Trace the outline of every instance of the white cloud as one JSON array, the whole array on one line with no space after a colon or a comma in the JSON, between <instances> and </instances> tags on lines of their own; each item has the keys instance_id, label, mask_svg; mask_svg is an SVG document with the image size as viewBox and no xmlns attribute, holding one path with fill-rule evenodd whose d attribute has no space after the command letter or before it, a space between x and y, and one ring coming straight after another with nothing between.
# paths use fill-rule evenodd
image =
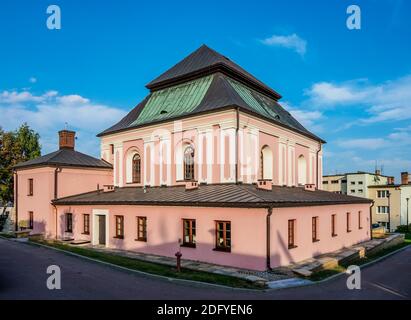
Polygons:
<instances>
[{"instance_id":1,"label":"white cloud","mask_svg":"<svg viewBox=\"0 0 411 320\"><path fill-rule=\"evenodd\" d=\"M324 117L322 112L317 110L307 110L300 107L295 107L290 103L285 101L280 104L297 119L302 125L308 129L318 133L322 131L322 126L321 128L320 122Z\"/></svg>"},{"instance_id":2,"label":"white cloud","mask_svg":"<svg viewBox=\"0 0 411 320\"><path fill-rule=\"evenodd\" d=\"M65 127L65 123L68 123L69 127L77 132L78 139L77 141L78 149L96 156L99 156L98 140L95 136L96 134L112 125L123 117L127 113L123 110L94 102L79 95L61 95L56 91L49 91L41 95L35 95L27 91L20 92L16 91L11 92L5 91L0 94L0 108L1 120L0 125L7 130L14 130L26 121L34 130L40 133L43 152L51 152L57 148L57 132Z\"/></svg>"},{"instance_id":3,"label":"white cloud","mask_svg":"<svg viewBox=\"0 0 411 320\"><path fill-rule=\"evenodd\" d=\"M278 46L287 48L291 49L295 51L302 56L304 56L306 52L307 45L307 41L301 38L296 34L294 33L295 34L287 35L272 35L271 37L261 40L262 43L269 46Z\"/></svg>"},{"instance_id":4,"label":"white cloud","mask_svg":"<svg viewBox=\"0 0 411 320\"><path fill-rule=\"evenodd\" d=\"M37 78L33 77L30 77L29 80L29 82L34 84L35 83L37 82Z\"/></svg>"},{"instance_id":5,"label":"white cloud","mask_svg":"<svg viewBox=\"0 0 411 320\"><path fill-rule=\"evenodd\" d=\"M383 83L374 85L368 83L368 81L360 80L350 81L338 84L327 82L322 82L314 84L306 93L309 97L309 103L317 107L332 107L345 105L350 107L362 106L369 115L369 118L359 119L356 123L364 124L385 121L393 121L411 119L411 75L406 76L392 81L387 81Z\"/></svg>"},{"instance_id":6,"label":"white cloud","mask_svg":"<svg viewBox=\"0 0 411 320\"><path fill-rule=\"evenodd\" d=\"M387 141L381 138L362 138L358 139L347 139L335 141L337 145L343 148L350 149L376 150L379 149L385 146L387 142Z\"/></svg>"}]
</instances>

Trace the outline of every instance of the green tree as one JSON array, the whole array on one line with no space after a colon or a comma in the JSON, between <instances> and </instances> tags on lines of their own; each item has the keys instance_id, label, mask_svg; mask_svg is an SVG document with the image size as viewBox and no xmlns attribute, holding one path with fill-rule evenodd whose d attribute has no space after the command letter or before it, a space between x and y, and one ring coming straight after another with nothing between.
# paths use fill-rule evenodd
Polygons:
<instances>
[{"instance_id":1,"label":"green tree","mask_svg":"<svg viewBox=\"0 0 411 320\"><path fill-rule=\"evenodd\" d=\"M25 123L19 128L18 130L6 132L0 128L0 202L6 203L13 200L13 166L19 163L41 156L41 148L39 141L40 136Z\"/></svg>"}]
</instances>

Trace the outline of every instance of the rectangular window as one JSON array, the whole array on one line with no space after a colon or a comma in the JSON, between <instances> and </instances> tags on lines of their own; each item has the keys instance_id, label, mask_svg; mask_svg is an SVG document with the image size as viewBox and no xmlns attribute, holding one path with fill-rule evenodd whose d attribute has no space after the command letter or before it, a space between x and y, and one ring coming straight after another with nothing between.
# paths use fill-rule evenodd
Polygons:
<instances>
[{"instance_id":1,"label":"rectangular window","mask_svg":"<svg viewBox=\"0 0 411 320\"><path fill-rule=\"evenodd\" d=\"M336 229L336 214L332 214L331 219L331 233L332 237L336 237L337 236Z\"/></svg>"},{"instance_id":2,"label":"rectangular window","mask_svg":"<svg viewBox=\"0 0 411 320\"><path fill-rule=\"evenodd\" d=\"M29 211L29 229L33 230L34 228L34 215L33 211Z\"/></svg>"},{"instance_id":3,"label":"rectangular window","mask_svg":"<svg viewBox=\"0 0 411 320\"><path fill-rule=\"evenodd\" d=\"M333 184L337 184L340 182L337 180L332 180L331 183Z\"/></svg>"},{"instance_id":4,"label":"rectangular window","mask_svg":"<svg viewBox=\"0 0 411 320\"><path fill-rule=\"evenodd\" d=\"M139 216L141 217L137 217L137 241L142 241L146 242L147 240L147 217L143 217Z\"/></svg>"},{"instance_id":5,"label":"rectangular window","mask_svg":"<svg viewBox=\"0 0 411 320\"><path fill-rule=\"evenodd\" d=\"M388 206L378 206L377 211L378 209L377 213L380 214L388 214L389 209Z\"/></svg>"},{"instance_id":6,"label":"rectangular window","mask_svg":"<svg viewBox=\"0 0 411 320\"><path fill-rule=\"evenodd\" d=\"M115 227L116 225L115 234L115 238L124 239L124 216L116 215L115 218Z\"/></svg>"},{"instance_id":7,"label":"rectangular window","mask_svg":"<svg viewBox=\"0 0 411 320\"><path fill-rule=\"evenodd\" d=\"M313 242L317 242L319 241L318 234L318 225L319 217L312 217L312 240Z\"/></svg>"},{"instance_id":8,"label":"rectangular window","mask_svg":"<svg viewBox=\"0 0 411 320\"><path fill-rule=\"evenodd\" d=\"M72 213L66 213L66 232L72 233L73 231L73 218Z\"/></svg>"},{"instance_id":9,"label":"rectangular window","mask_svg":"<svg viewBox=\"0 0 411 320\"><path fill-rule=\"evenodd\" d=\"M377 197L380 198L387 198L388 196L388 190L378 190L377 193Z\"/></svg>"},{"instance_id":10,"label":"rectangular window","mask_svg":"<svg viewBox=\"0 0 411 320\"><path fill-rule=\"evenodd\" d=\"M349 212L346 213L346 217L347 231L348 233L352 231L351 228L351 213Z\"/></svg>"},{"instance_id":11,"label":"rectangular window","mask_svg":"<svg viewBox=\"0 0 411 320\"><path fill-rule=\"evenodd\" d=\"M216 221L216 246L215 250L222 251L231 252L231 222L227 221Z\"/></svg>"},{"instance_id":12,"label":"rectangular window","mask_svg":"<svg viewBox=\"0 0 411 320\"><path fill-rule=\"evenodd\" d=\"M355 193L355 190L353 189L349 191L352 193Z\"/></svg>"},{"instance_id":13,"label":"rectangular window","mask_svg":"<svg viewBox=\"0 0 411 320\"><path fill-rule=\"evenodd\" d=\"M34 192L34 184L33 179L28 179L28 196L33 196Z\"/></svg>"},{"instance_id":14,"label":"rectangular window","mask_svg":"<svg viewBox=\"0 0 411 320\"><path fill-rule=\"evenodd\" d=\"M328 184L328 181L323 181L323 184Z\"/></svg>"},{"instance_id":15,"label":"rectangular window","mask_svg":"<svg viewBox=\"0 0 411 320\"><path fill-rule=\"evenodd\" d=\"M363 189L359 189L358 191L359 193L363 193Z\"/></svg>"},{"instance_id":16,"label":"rectangular window","mask_svg":"<svg viewBox=\"0 0 411 320\"><path fill-rule=\"evenodd\" d=\"M362 211L359 211L358 214L358 225L359 229L362 229Z\"/></svg>"},{"instance_id":17,"label":"rectangular window","mask_svg":"<svg viewBox=\"0 0 411 320\"><path fill-rule=\"evenodd\" d=\"M295 242L295 225L296 220L288 220L288 248L291 249L296 247Z\"/></svg>"},{"instance_id":18,"label":"rectangular window","mask_svg":"<svg viewBox=\"0 0 411 320\"><path fill-rule=\"evenodd\" d=\"M86 235L90 234L90 215L88 214L84 214L83 217L83 234L87 234Z\"/></svg>"},{"instance_id":19,"label":"rectangular window","mask_svg":"<svg viewBox=\"0 0 411 320\"><path fill-rule=\"evenodd\" d=\"M183 219L183 246L194 247L196 246L196 220L192 219Z\"/></svg>"},{"instance_id":20,"label":"rectangular window","mask_svg":"<svg viewBox=\"0 0 411 320\"><path fill-rule=\"evenodd\" d=\"M359 181L358 183L359 185L363 185L363 181Z\"/></svg>"},{"instance_id":21,"label":"rectangular window","mask_svg":"<svg viewBox=\"0 0 411 320\"><path fill-rule=\"evenodd\" d=\"M355 181L351 181L351 185L355 185Z\"/></svg>"}]
</instances>

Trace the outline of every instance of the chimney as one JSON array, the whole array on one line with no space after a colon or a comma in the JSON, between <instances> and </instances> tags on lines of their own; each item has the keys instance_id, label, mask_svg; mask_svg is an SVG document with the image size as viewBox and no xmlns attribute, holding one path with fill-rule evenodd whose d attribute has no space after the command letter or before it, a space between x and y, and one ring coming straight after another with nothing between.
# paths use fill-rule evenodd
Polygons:
<instances>
[{"instance_id":1,"label":"chimney","mask_svg":"<svg viewBox=\"0 0 411 320\"><path fill-rule=\"evenodd\" d=\"M407 185L409 182L409 176L408 172L402 172L401 175L401 184L403 185Z\"/></svg>"},{"instance_id":2,"label":"chimney","mask_svg":"<svg viewBox=\"0 0 411 320\"><path fill-rule=\"evenodd\" d=\"M266 180L262 179L257 181L257 189L269 190L270 192L272 189L272 180Z\"/></svg>"},{"instance_id":3,"label":"chimney","mask_svg":"<svg viewBox=\"0 0 411 320\"><path fill-rule=\"evenodd\" d=\"M103 191L104 193L108 192L112 192L116 190L115 189L114 185L103 185Z\"/></svg>"},{"instance_id":4,"label":"chimney","mask_svg":"<svg viewBox=\"0 0 411 320\"><path fill-rule=\"evenodd\" d=\"M75 144L75 132L73 131L66 130L62 130L60 131L59 132L59 149L70 149L74 150Z\"/></svg>"},{"instance_id":5,"label":"chimney","mask_svg":"<svg viewBox=\"0 0 411 320\"><path fill-rule=\"evenodd\" d=\"M187 183L186 181L185 189L187 190L191 190L198 189L198 182L196 181L188 181Z\"/></svg>"},{"instance_id":6,"label":"chimney","mask_svg":"<svg viewBox=\"0 0 411 320\"><path fill-rule=\"evenodd\" d=\"M375 171L376 176L377 175L381 175L381 170L377 169Z\"/></svg>"},{"instance_id":7,"label":"chimney","mask_svg":"<svg viewBox=\"0 0 411 320\"><path fill-rule=\"evenodd\" d=\"M314 184L305 184L304 186L304 190L309 191L316 191L316 185Z\"/></svg>"},{"instance_id":8,"label":"chimney","mask_svg":"<svg viewBox=\"0 0 411 320\"><path fill-rule=\"evenodd\" d=\"M387 177L387 184L389 185L393 185L394 183L394 177Z\"/></svg>"}]
</instances>

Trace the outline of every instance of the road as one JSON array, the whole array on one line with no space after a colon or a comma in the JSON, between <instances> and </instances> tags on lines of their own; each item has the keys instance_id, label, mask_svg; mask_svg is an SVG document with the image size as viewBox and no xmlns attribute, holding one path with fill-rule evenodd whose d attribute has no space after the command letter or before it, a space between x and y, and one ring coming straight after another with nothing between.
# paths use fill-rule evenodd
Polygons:
<instances>
[{"instance_id":1,"label":"road","mask_svg":"<svg viewBox=\"0 0 411 320\"><path fill-rule=\"evenodd\" d=\"M183 299L197 300L216 299L326 299L411 299L411 247L362 270L362 290L350 290L346 288L346 275L323 283L311 286L264 292L229 289L170 281L164 279L133 273L65 254L51 249L0 239L0 299L174 299L178 300ZM59 265L62 273L62 290L49 290L46 286L47 277L46 270L49 265Z\"/></svg>"}]
</instances>

